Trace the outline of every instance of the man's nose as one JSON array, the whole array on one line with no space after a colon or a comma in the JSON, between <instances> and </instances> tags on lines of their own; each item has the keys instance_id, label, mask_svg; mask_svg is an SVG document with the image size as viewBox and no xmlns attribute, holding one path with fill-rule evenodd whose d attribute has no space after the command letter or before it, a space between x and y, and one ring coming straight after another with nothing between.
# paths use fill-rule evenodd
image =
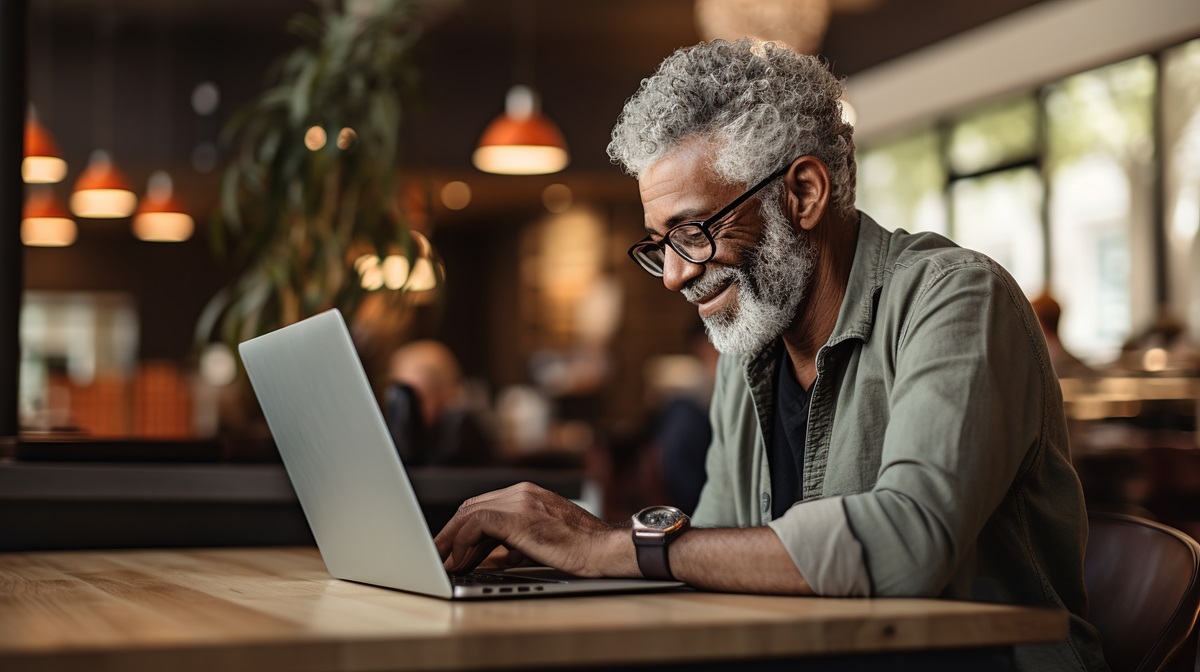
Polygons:
<instances>
[{"instance_id":1,"label":"man's nose","mask_svg":"<svg viewBox=\"0 0 1200 672\"><path fill-rule=\"evenodd\" d=\"M667 246L664 252L663 282L665 287L672 291L679 291L691 280L703 273L703 265L690 262L681 256L671 247Z\"/></svg>"}]
</instances>

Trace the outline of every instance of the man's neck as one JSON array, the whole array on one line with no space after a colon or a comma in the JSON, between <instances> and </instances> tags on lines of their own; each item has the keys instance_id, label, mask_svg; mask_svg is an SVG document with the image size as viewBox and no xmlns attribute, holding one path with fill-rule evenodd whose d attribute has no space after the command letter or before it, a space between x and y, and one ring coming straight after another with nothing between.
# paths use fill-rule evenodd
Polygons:
<instances>
[{"instance_id":1,"label":"man's neck","mask_svg":"<svg viewBox=\"0 0 1200 672\"><path fill-rule=\"evenodd\" d=\"M805 389L810 389L816 377L816 354L829 338L835 326L846 291L858 238L858 214L848 216L827 216L811 233L813 243L819 251L808 294L802 303L795 320L783 336L784 345L788 353L793 374Z\"/></svg>"}]
</instances>

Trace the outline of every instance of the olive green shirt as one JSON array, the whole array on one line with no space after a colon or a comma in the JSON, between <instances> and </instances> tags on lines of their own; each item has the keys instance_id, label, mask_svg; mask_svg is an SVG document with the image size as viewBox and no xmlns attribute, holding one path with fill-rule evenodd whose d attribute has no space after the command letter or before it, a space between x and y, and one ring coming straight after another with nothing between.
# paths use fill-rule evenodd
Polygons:
<instances>
[{"instance_id":1,"label":"olive green shirt","mask_svg":"<svg viewBox=\"0 0 1200 672\"><path fill-rule=\"evenodd\" d=\"M750 527L770 524L817 594L940 597L1062 608L1071 611L1070 635L1065 643L1016 647L1018 670L1105 670L1098 635L1085 621L1087 602L1082 573L1088 526L1081 487L1070 461L1061 392L1030 305L1008 272L984 255L960 248L939 235L886 231L863 213L847 290L832 335L817 354L803 469L803 499L778 520L771 521L771 482L767 457L779 342L754 356L721 356L711 410L713 440L707 458L708 477L694 517L697 526Z\"/></svg>"}]
</instances>

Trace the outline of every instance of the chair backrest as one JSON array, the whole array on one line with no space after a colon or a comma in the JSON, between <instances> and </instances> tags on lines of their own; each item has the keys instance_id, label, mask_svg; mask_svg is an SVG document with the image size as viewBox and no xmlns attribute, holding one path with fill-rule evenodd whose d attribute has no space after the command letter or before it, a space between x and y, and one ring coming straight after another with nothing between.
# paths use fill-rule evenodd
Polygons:
<instances>
[{"instance_id":1,"label":"chair backrest","mask_svg":"<svg viewBox=\"0 0 1200 672\"><path fill-rule=\"evenodd\" d=\"M1089 514L1090 533L1085 559L1085 580L1089 594L1089 620L1101 633L1105 657L1113 672L1147 672L1171 669L1193 669L1195 662L1195 626L1200 606L1200 544L1178 530L1141 518L1112 514Z\"/></svg>"}]
</instances>

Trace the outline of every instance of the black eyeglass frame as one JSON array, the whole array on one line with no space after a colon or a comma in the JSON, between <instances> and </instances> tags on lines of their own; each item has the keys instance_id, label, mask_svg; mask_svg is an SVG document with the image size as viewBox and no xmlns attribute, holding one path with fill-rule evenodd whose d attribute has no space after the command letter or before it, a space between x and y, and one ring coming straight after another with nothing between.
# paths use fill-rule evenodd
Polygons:
<instances>
[{"instance_id":1,"label":"black eyeglass frame","mask_svg":"<svg viewBox=\"0 0 1200 672\"><path fill-rule=\"evenodd\" d=\"M791 166L791 163L769 175L710 217L702 221L689 221L681 222L670 228L659 243L652 241L649 235L631 246L627 253L638 266L655 277L662 277L665 270L665 246L669 245L680 257L694 264L704 264L712 259L716 251L716 243L710 231L711 226L720 221L770 183L787 173ZM688 226L699 228L709 243L709 253L704 259L694 259L677 246L672 239L674 233ZM656 272L639 259L636 252L645 248L654 248L663 252L663 268Z\"/></svg>"}]
</instances>

